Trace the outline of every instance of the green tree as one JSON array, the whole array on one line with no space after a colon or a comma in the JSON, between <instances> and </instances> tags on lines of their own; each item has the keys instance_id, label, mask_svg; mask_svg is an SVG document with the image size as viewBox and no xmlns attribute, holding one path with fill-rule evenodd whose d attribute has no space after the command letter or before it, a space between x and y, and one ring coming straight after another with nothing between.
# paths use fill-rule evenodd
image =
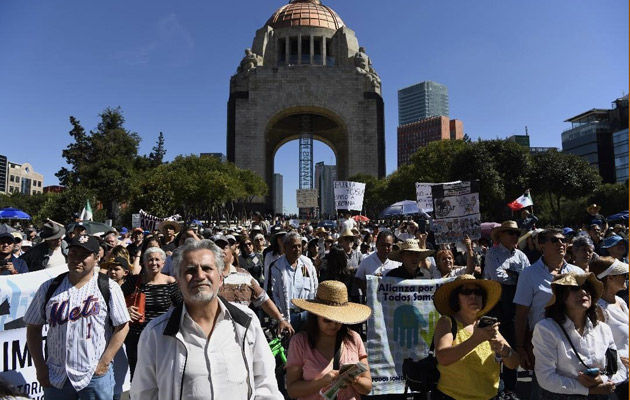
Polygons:
<instances>
[{"instance_id":1,"label":"green tree","mask_svg":"<svg viewBox=\"0 0 630 400\"><path fill-rule=\"evenodd\" d=\"M387 200L388 196L386 195L387 187L387 178L379 179L373 176L365 174L358 174L351 177L347 180L357 182L366 183L364 196L363 207L366 216L371 219L376 219L381 211L388 205Z\"/></svg>"},{"instance_id":2,"label":"green tree","mask_svg":"<svg viewBox=\"0 0 630 400\"><path fill-rule=\"evenodd\" d=\"M575 200L581 197L585 197L599 188L601 183L601 178L595 170L586 161L575 155L559 152L555 150L551 150L537 154L533 158L533 166L530 178L530 186L534 193L539 193L547 197L547 201L550 208L550 223L558 224L563 222L563 210L562 203L566 200Z\"/></svg>"},{"instance_id":3,"label":"green tree","mask_svg":"<svg viewBox=\"0 0 630 400\"><path fill-rule=\"evenodd\" d=\"M125 121L121 108L106 108L99 116L101 120L95 130L86 135L84 129L74 117L69 117L73 128L70 133L74 140L62 153L70 168L62 168L56 175L62 184L71 187L75 185L79 185L86 189L92 190L103 204L108 217L118 224L119 204L127 199L135 169L135 165L140 141L138 134L127 130L124 126Z\"/></svg>"},{"instance_id":4,"label":"green tree","mask_svg":"<svg viewBox=\"0 0 630 400\"><path fill-rule=\"evenodd\" d=\"M160 132L155 146L153 147L151 152L148 157L151 162L151 167L156 167L163 163L163 159L166 153L165 142L164 137L162 132Z\"/></svg>"}]
</instances>

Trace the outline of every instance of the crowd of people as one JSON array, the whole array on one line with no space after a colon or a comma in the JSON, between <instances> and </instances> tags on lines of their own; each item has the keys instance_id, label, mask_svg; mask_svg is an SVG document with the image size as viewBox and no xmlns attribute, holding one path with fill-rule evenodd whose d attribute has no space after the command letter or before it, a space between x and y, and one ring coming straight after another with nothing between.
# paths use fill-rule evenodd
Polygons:
<instances>
[{"instance_id":1,"label":"crowd of people","mask_svg":"<svg viewBox=\"0 0 630 400\"><path fill-rule=\"evenodd\" d=\"M594 204L587 209L582 226L537 228L531 210L524 210L517 219L501 222L488 237L472 240L465 236L461 243L440 244L413 219L359 223L346 212L334 226L266 220L259 212L241 226L163 221L153 230L114 228L99 235L89 234L87 224L78 222L66 227L49 220L38 230L31 226L13 231L0 231L0 275L21 274L67 264L67 272L42 284L25 314L28 346L47 399L120 399L124 376L129 367L132 399L279 398L314 399L342 376L344 383L338 394L338 399L358 399L371 391L372 384L365 346L366 323L371 311L365 304L367 275L409 279L451 279L436 291L433 302L440 315L433 337L440 378L432 399L516 399L517 367L532 371L531 399L575 399L601 395L622 399L628 397L628 229L622 225L609 226ZM267 342L277 334L290 338L286 367L279 372ZM368 369L355 375L344 374L344 366L361 363ZM46 359L42 350L42 325L49 325Z\"/></svg>"}]
</instances>

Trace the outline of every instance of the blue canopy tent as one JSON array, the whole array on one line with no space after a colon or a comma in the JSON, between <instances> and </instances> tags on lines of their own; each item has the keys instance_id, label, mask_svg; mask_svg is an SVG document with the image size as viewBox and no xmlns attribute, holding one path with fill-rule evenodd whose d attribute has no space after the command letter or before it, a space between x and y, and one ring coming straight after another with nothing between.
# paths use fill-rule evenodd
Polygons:
<instances>
[{"instance_id":1,"label":"blue canopy tent","mask_svg":"<svg viewBox=\"0 0 630 400\"><path fill-rule=\"evenodd\" d=\"M17 220L31 220L31 216L21 210L20 210L16 208L8 207L1 210L0 211L0 219Z\"/></svg>"},{"instance_id":2,"label":"blue canopy tent","mask_svg":"<svg viewBox=\"0 0 630 400\"><path fill-rule=\"evenodd\" d=\"M379 218L390 218L411 215L418 215L425 219L430 219L429 215L424 212L425 211L420 210L416 201L409 200L405 200L392 204L386 208L379 214Z\"/></svg>"},{"instance_id":3,"label":"blue canopy tent","mask_svg":"<svg viewBox=\"0 0 630 400\"><path fill-rule=\"evenodd\" d=\"M628 221L629 214L629 210L625 210L607 217L607 220L610 221Z\"/></svg>"}]
</instances>

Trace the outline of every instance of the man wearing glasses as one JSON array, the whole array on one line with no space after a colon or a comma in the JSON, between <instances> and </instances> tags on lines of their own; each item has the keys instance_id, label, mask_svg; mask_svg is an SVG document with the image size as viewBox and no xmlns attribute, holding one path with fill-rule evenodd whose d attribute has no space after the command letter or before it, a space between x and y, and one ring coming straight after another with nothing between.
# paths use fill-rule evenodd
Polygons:
<instances>
[{"instance_id":1,"label":"man wearing glasses","mask_svg":"<svg viewBox=\"0 0 630 400\"><path fill-rule=\"evenodd\" d=\"M519 354L522 367L527 370L534 370L534 363L531 341L532 333L537 322L545 318L545 306L552 297L551 282L556 275L572 272L584 273L580 268L565 261L566 248L567 244L561 229L550 228L539 233L538 238L543 254L538 261L522 271L519 277L514 302L516 306L515 331L516 335L516 349ZM539 387L534 375L532 381L531 399L539 398Z\"/></svg>"},{"instance_id":2,"label":"man wearing glasses","mask_svg":"<svg viewBox=\"0 0 630 400\"><path fill-rule=\"evenodd\" d=\"M502 287L501 299L490 313L498 319L500 323L499 330L504 337L513 347L515 343L514 328L514 320L515 312L514 297L519 274L531 265L528 258L517 246L521 231L516 222L507 220L491 231L491 238L495 245L487 251L484 272L484 278L499 282ZM515 390L517 379L517 370L505 368L503 373L504 389L499 395L501 399L516 399Z\"/></svg>"}]
</instances>

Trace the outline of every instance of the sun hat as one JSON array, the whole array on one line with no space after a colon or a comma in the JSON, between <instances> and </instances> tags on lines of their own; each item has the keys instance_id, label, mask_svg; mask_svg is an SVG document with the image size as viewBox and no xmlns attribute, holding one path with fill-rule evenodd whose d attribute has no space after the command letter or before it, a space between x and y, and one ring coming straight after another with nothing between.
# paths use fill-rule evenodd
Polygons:
<instances>
[{"instance_id":1,"label":"sun hat","mask_svg":"<svg viewBox=\"0 0 630 400\"><path fill-rule=\"evenodd\" d=\"M434 294L434 305L438 312L443 315L448 315L453 316L456 312L451 308L450 301L450 296L453 291L466 284L473 284L482 288L486 293L486 303L483 309L477 312L476 319L487 313L497 304L501 297L501 284L497 281L482 279L477 279L472 275L464 274L449 282L439 287Z\"/></svg>"},{"instance_id":2,"label":"sun hat","mask_svg":"<svg viewBox=\"0 0 630 400\"><path fill-rule=\"evenodd\" d=\"M342 324L357 324L366 321L370 316L372 311L368 306L348 301L348 293L345 284L339 281L328 280L320 283L318 287L315 299L292 299L292 303L297 307L311 313Z\"/></svg>"},{"instance_id":3,"label":"sun hat","mask_svg":"<svg viewBox=\"0 0 630 400\"><path fill-rule=\"evenodd\" d=\"M346 228L346 229L343 230L339 236L339 238L348 237L356 238L357 236L353 233L351 229Z\"/></svg>"},{"instance_id":4,"label":"sun hat","mask_svg":"<svg viewBox=\"0 0 630 400\"><path fill-rule=\"evenodd\" d=\"M627 247L627 240L620 236L615 234L608 237L604 239L602 244L601 245L602 248L608 248L612 247L616 245L621 241L623 241L626 245Z\"/></svg>"},{"instance_id":5,"label":"sun hat","mask_svg":"<svg viewBox=\"0 0 630 400\"><path fill-rule=\"evenodd\" d=\"M420 249L418 240L414 239L407 239L398 243L399 249L389 253L388 258L393 261L402 262L402 256L404 251L415 252L421 253L424 259L425 258L433 254L435 252L433 250L425 249Z\"/></svg>"},{"instance_id":6,"label":"sun hat","mask_svg":"<svg viewBox=\"0 0 630 400\"><path fill-rule=\"evenodd\" d=\"M629 273L629 265L620 261L616 259L607 269L596 275L597 278L601 280L603 278L610 275L623 275Z\"/></svg>"},{"instance_id":7,"label":"sun hat","mask_svg":"<svg viewBox=\"0 0 630 400\"><path fill-rule=\"evenodd\" d=\"M548 307L554 304L556 299L556 291L558 286L581 286L588 281L592 286L595 291L595 296L591 300L594 304L598 301L603 292L603 283L597 279L595 275L591 272L587 273L578 273L572 272L569 273L557 275L551 283L552 295L545 307Z\"/></svg>"},{"instance_id":8,"label":"sun hat","mask_svg":"<svg viewBox=\"0 0 630 400\"><path fill-rule=\"evenodd\" d=\"M66 233L65 228L51 221L49 221L43 225L42 230L40 233L40 238L43 240L52 240L61 238Z\"/></svg>"},{"instance_id":9,"label":"sun hat","mask_svg":"<svg viewBox=\"0 0 630 400\"><path fill-rule=\"evenodd\" d=\"M176 235L181 229L181 227L179 223L175 221L169 220L164 220L166 221L161 221L158 226L158 230L164 233L164 229L168 226L172 226L174 229Z\"/></svg>"},{"instance_id":10,"label":"sun hat","mask_svg":"<svg viewBox=\"0 0 630 400\"><path fill-rule=\"evenodd\" d=\"M505 221L503 221L500 226L494 228L491 232L491 238L493 242L497 243L499 242L498 237L498 236L501 232L508 231L516 231L520 233L520 229L515 221L509 220Z\"/></svg>"},{"instance_id":11,"label":"sun hat","mask_svg":"<svg viewBox=\"0 0 630 400\"><path fill-rule=\"evenodd\" d=\"M601 206L597 205L598 204L593 203L586 208L586 210L589 214L594 215L598 214L601 209Z\"/></svg>"},{"instance_id":12,"label":"sun hat","mask_svg":"<svg viewBox=\"0 0 630 400\"><path fill-rule=\"evenodd\" d=\"M527 239L531 236L533 240L538 234L539 233L543 231L543 229L534 229L536 230L531 230L519 237L518 242L518 246L520 250L523 250L525 247Z\"/></svg>"},{"instance_id":13,"label":"sun hat","mask_svg":"<svg viewBox=\"0 0 630 400\"><path fill-rule=\"evenodd\" d=\"M319 233L327 234L328 232L325 227L321 226L323 227L318 227L315 232L315 234L321 234Z\"/></svg>"}]
</instances>

